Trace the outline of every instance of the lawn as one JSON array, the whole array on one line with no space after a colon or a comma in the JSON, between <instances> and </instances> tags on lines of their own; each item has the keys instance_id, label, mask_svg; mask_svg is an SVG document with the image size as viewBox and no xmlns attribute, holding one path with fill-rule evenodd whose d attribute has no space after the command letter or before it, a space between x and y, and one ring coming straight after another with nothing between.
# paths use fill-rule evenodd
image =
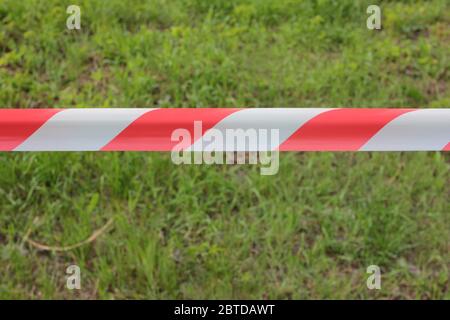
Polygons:
<instances>
[{"instance_id":1,"label":"lawn","mask_svg":"<svg viewBox=\"0 0 450 320\"><path fill-rule=\"evenodd\" d=\"M0 153L0 298L72 299L173 298L294 299L341 298L450 299L450 154L437 152L281 153L279 174L272 176L261 176L257 165L173 165L169 153L122 152L100 153L60 153ZM0 108L109 107L380 107L450 108L450 3L445 0L417 1L377 1L382 10L382 30L368 30L366 7L374 1L334 0L153 0L149 1L97 0L0 0ZM67 290L65 269L73 263L81 268L81 290ZM81 7L81 30L66 30L67 6L74 3ZM366 285L368 265L379 265L382 275L381 290L369 290ZM78 244L109 222L108 226L92 241L63 251L43 250L35 242L56 248Z\"/></svg>"}]
</instances>

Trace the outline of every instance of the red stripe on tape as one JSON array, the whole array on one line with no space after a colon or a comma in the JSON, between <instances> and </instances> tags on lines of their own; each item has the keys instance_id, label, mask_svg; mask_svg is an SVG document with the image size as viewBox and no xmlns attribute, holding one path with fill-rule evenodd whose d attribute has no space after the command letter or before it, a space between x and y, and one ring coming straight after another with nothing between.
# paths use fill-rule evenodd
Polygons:
<instances>
[{"instance_id":1,"label":"red stripe on tape","mask_svg":"<svg viewBox=\"0 0 450 320\"><path fill-rule=\"evenodd\" d=\"M17 147L37 130L48 120L57 113L61 111L60 109L32 109L31 113L29 109L0 109L0 151L11 151Z\"/></svg>"},{"instance_id":2,"label":"red stripe on tape","mask_svg":"<svg viewBox=\"0 0 450 320\"><path fill-rule=\"evenodd\" d=\"M450 141L443 149L443 151L450 151Z\"/></svg>"},{"instance_id":3,"label":"red stripe on tape","mask_svg":"<svg viewBox=\"0 0 450 320\"><path fill-rule=\"evenodd\" d=\"M185 129L189 131L193 139L194 137L194 121L202 121L202 135L209 129L215 126L218 122L234 112L241 110L237 108L227 108L223 109L207 108L189 109L177 108L171 109L159 109L148 112L137 119L132 123L101 150L107 151L116 151L120 150L127 151L170 151L180 142L171 140L172 133L177 129Z\"/></svg>"},{"instance_id":4,"label":"red stripe on tape","mask_svg":"<svg viewBox=\"0 0 450 320\"><path fill-rule=\"evenodd\" d=\"M307 151L314 151L318 150L325 151L355 151L362 147L366 142L388 123L397 117L407 112L413 111L413 109L337 109L324 112L310 120L302 126L280 146L279 151L294 151L298 150Z\"/></svg>"}]
</instances>

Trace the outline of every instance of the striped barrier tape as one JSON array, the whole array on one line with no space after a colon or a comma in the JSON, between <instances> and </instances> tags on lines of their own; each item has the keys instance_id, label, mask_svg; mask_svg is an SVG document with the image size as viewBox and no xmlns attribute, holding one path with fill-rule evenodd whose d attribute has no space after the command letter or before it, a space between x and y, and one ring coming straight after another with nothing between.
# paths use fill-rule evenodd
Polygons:
<instances>
[{"instance_id":1,"label":"striped barrier tape","mask_svg":"<svg viewBox=\"0 0 450 320\"><path fill-rule=\"evenodd\" d=\"M201 151L204 144L212 141L214 134L223 133L232 129L244 134L248 129L261 130L277 130L278 141L267 148L283 151L450 151L450 109L354 109L344 108L338 109L316 108L251 108L247 109L227 108L204 108L190 109L186 108L144 109L131 108L109 109L0 109L0 151L172 151L180 141L172 137L176 129L184 129L192 135L193 139L185 143L182 149L188 151ZM265 148L251 142L245 151L259 151ZM215 151L241 151L229 149L222 143ZM201 128L195 128L195 123L201 123Z\"/></svg>"}]
</instances>

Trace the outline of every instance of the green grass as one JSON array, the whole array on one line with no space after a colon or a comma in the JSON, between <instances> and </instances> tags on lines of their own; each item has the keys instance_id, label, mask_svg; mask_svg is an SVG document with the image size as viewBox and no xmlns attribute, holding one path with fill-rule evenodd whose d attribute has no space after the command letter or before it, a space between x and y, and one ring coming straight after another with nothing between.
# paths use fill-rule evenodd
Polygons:
<instances>
[{"instance_id":1,"label":"green grass","mask_svg":"<svg viewBox=\"0 0 450 320\"><path fill-rule=\"evenodd\" d=\"M56 153L0 154L0 298L283 298L439 298L450 299L449 275L450 259L449 154L432 152L392 153L283 153L277 176L261 176L256 166L175 166L167 153ZM450 107L450 8L447 1L380 1L383 13L383 31L368 31L366 25L368 1L231 0L76 1L82 10L81 31L65 30L66 7L75 1L0 0L0 106L14 108L73 107L303 107ZM27 238L52 246L67 246L82 241L113 217L113 227L90 244L63 253L38 250L27 242ZM65 288L65 268L72 263L82 267L82 291L70 291ZM369 291L366 286L366 268L373 263L382 267L382 290Z\"/></svg>"}]
</instances>

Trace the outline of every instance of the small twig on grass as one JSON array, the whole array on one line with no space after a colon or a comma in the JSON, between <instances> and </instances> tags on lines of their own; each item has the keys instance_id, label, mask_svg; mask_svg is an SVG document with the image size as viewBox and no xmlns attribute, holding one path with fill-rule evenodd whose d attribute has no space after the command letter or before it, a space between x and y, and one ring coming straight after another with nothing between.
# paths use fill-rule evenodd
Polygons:
<instances>
[{"instance_id":1,"label":"small twig on grass","mask_svg":"<svg viewBox=\"0 0 450 320\"><path fill-rule=\"evenodd\" d=\"M28 237L29 233L27 232L28 234L25 239L26 243L27 242L34 247L40 250L47 251L55 251L62 252L69 251L90 243L94 241L101 235L106 231L113 222L114 218L112 218L108 220L106 224L99 229L93 232L91 236L85 240L81 242L72 245L60 247L61 246L50 246L36 242Z\"/></svg>"}]
</instances>

